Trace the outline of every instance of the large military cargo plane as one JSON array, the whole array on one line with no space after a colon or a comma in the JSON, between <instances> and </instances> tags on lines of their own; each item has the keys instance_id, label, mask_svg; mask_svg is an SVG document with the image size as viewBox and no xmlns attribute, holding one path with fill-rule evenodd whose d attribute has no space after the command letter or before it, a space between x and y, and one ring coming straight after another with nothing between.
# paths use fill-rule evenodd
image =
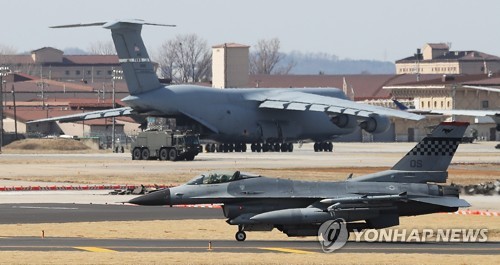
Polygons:
<instances>
[{"instance_id":1,"label":"large military cargo plane","mask_svg":"<svg viewBox=\"0 0 500 265\"><path fill-rule=\"evenodd\" d=\"M56 26L55 28L94 26L101 26L111 30L112 36L130 95L122 99L127 107L38 120L33 122L48 122L53 121L68 122L136 114L172 118L176 118L178 124L194 129L202 139L207 139L222 143L219 151L246 151L246 144L251 144L252 151L293 151L293 142L308 140L317 142L318 150L331 150L331 140L339 136L352 133L359 127L370 133L380 133L386 131L390 126L389 116L420 121L423 116L402 111L358 103L348 100L343 92L335 88L272 89L268 88L222 89L192 85L162 85L159 81L141 36L142 25L170 26L158 24L147 23L141 20L122 20L122 21ZM215 145L207 145L208 151L215 151Z\"/></svg>"},{"instance_id":2,"label":"large military cargo plane","mask_svg":"<svg viewBox=\"0 0 500 265\"><path fill-rule=\"evenodd\" d=\"M454 212L460 207L469 207L469 203L460 198L457 187L438 184L446 182L448 174L447 169L469 123L442 123L434 129L432 133L421 141L398 162L391 169L338 182L317 182L270 178L241 172L212 172L198 176L183 185L155 192L132 199L129 203L143 205L214 204L222 204L224 214L229 225L238 225L237 240L242 242L246 237L245 231L269 231L275 228L289 236L308 236L317 235L318 229L323 222L340 218L344 219L349 230L359 230L371 228L378 229L399 225L399 217L444 212Z\"/></svg>"}]
</instances>

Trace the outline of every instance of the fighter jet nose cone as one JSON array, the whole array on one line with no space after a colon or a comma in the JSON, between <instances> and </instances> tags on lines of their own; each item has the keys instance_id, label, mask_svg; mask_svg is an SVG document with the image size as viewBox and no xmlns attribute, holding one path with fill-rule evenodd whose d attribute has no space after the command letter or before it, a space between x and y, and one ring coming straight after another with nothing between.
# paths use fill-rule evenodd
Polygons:
<instances>
[{"instance_id":1,"label":"fighter jet nose cone","mask_svg":"<svg viewBox=\"0 0 500 265\"><path fill-rule=\"evenodd\" d=\"M127 202L129 203L139 205L155 206L162 205L170 205L170 189L165 189L154 192L141 196L134 198Z\"/></svg>"}]
</instances>

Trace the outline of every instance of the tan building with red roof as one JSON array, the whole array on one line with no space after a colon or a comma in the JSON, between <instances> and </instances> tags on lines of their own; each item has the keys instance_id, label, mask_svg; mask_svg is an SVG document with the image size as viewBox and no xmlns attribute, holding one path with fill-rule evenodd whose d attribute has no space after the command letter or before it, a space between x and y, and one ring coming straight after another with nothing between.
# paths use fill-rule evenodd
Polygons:
<instances>
[{"instance_id":1,"label":"tan building with red roof","mask_svg":"<svg viewBox=\"0 0 500 265\"><path fill-rule=\"evenodd\" d=\"M482 74L494 73L500 71L500 57L473 50L465 51L450 51L449 45L444 43L429 43L424 45L422 52L418 49L416 54L412 56L396 61L396 73L399 74Z\"/></svg>"},{"instance_id":2,"label":"tan building with red roof","mask_svg":"<svg viewBox=\"0 0 500 265\"><path fill-rule=\"evenodd\" d=\"M50 47L44 47L39 49L32 51L30 55L4 55L0 56L0 64L9 66L13 72L19 72L38 77L43 76L44 79L51 80L81 82L87 83L104 82L110 82L113 69L121 70L117 55L64 55L63 51Z\"/></svg>"},{"instance_id":3,"label":"tan building with red roof","mask_svg":"<svg viewBox=\"0 0 500 265\"><path fill-rule=\"evenodd\" d=\"M460 75L457 76L443 75L441 77L428 80L424 80L385 85L383 88L395 98L418 110L496 110L500 111L500 73L494 74ZM455 120L470 122L472 128L478 131L478 135L480 139L494 141L500 138L500 132L496 130L496 123L492 118L488 117L454 116ZM452 118L448 116L428 116L425 122L430 125L448 119ZM418 126L422 131L419 135L423 135L426 133L423 128L425 126Z\"/></svg>"}]
</instances>

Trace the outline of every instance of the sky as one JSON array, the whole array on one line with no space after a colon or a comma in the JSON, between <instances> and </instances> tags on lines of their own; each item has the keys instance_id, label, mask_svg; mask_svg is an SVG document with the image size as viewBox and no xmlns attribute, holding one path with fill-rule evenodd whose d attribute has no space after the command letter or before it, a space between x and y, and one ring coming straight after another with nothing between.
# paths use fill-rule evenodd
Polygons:
<instances>
[{"instance_id":1,"label":"sky","mask_svg":"<svg viewBox=\"0 0 500 265\"><path fill-rule=\"evenodd\" d=\"M110 32L101 28L48 29L49 26L65 24L97 22L128 18L137 18L157 23L176 24L177 28L143 27L143 38L151 54L158 50L162 43L180 34L196 34L207 41L210 46L230 42L253 45L261 39L279 38L282 51L318 52L333 54L342 58L393 61L413 55L417 48L422 48L425 43L450 42L452 50L475 50L500 56L500 1L490 0L423 0L415 1L393 0L309 0L305 1L291 0L150 0L11 0L1 2L0 23L0 45L13 47L20 53L47 46L63 49L77 47L86 50L94 43L111 40Z\"/></svg>"}]
</instances>

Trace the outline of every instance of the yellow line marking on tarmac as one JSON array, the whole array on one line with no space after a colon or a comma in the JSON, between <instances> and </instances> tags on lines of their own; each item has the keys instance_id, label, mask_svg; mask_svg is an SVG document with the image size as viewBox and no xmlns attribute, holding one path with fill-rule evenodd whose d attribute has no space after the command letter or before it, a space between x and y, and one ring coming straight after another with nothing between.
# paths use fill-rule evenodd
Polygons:
<instances>
[{"instance_id":1,"label":"yellow line marking on tarmac","mask_svg":"<svg viewBox=\"0 0 500 265\"><path fill-rule=\"evenodd\" d=\"M282 252L291 253L302 254L306 254L317 253L315 252L307 251L295 249L287 248L257 248L263 250L268 250Z\"/></svg>"},{"instance_id":2,"label":"yellow line marking on tarmac","mask_svg":"<svg viewBox=\"0 0 500 265\"><path fill-rule=\"evenodd\" d=\"M73 248L87 251L92 252L118 252L110 249L95 247L73 247Z\"/></svg>"}]
</instances>

